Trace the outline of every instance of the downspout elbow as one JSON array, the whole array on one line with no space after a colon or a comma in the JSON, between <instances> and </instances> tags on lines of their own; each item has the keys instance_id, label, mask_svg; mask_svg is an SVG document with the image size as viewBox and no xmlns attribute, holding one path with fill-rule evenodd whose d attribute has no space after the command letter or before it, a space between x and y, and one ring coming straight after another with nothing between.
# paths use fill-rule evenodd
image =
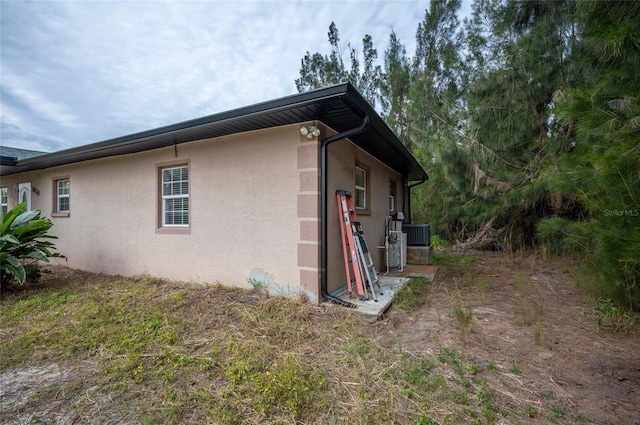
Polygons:
<instances>
[{"instance_id":1,"label":"downspout elbow","mask_svg":"<svg viewBox=\"0 0 640 425\"><path fill-rule=\"evenodd\" d=\"M423 177L421 180L414 184L408 185L408 189L410 189L414 187L418 186L426 182L427 180L428 179Z\"/></svg>"},{"instance_id":2,"label":"downspout elbow","mask_svg":"<svg viewBox=\"0 0 640 425\"><path fill-rule=\"evenodd\" d=\"M328 165L328 146L332 143L361 133L365 130L369 123L369 116L365 115L360 126L345 131L326 138L321 141L320 149L321 151L321 265L320 269L321 285L321 294L323 298L334 303L350 308L356 308L355 304L349 302L333 296L328 293L327 274L328 251L327 250L328 228L327 223L328 213L327 203L328 195L327 197L328 175L327 171Z\"/></svg>"}]
</instances>

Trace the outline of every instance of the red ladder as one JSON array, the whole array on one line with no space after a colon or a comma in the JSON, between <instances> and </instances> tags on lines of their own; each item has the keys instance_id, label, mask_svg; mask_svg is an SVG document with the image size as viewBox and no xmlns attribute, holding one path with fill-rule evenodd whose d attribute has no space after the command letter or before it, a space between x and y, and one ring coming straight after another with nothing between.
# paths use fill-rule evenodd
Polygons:
<instances>
[{"instance_id":1,"label":"red ladder","mask_svg":"<svg viewBox=\"0 0 640 425\"><path fill-rule=\"evenodd\" d=\"M377 301L374 285L380 287L374 265L367 248L361 226L357 219L353 203L353 200L350 192L342 190L337 190L336 195L337 202L340 218L340 226L343 251L343 255L349 295L353 296L353 283L355 282L358 295L361 300L368 300L367 288L366 284L369 284L374 300Z\"/></svg>"}]
</instances>

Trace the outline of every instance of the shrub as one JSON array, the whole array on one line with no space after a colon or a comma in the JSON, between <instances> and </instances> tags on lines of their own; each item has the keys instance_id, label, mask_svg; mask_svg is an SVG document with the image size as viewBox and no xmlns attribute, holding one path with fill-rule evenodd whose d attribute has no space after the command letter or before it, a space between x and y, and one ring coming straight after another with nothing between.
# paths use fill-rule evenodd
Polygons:
<instances>
[{"instance_id":1,"label":"shrub","mask_svg":"<svg viewBox=\"0 0 640 425\"><path fill-rule=\"evenodd\" d=\"M27 276L27 270L33 266L37 261L49 262L49 258L54 257L65 258L61 254L52 252L55 248L54 244L46 239L56 239L56 237L47 233L53 224L47 217L41 217L40 210L24 211L25 203L20 203L3 215L0 230L0 254L1 286L13 280L21 284L25 283Z\"/></svg>"}]
</instances>

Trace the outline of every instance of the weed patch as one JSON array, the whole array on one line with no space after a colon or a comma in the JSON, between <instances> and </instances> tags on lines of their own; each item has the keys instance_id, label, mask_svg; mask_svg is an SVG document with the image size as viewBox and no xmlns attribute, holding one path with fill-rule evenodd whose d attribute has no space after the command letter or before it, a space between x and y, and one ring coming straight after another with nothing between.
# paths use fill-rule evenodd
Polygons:
<instances>
[{"instance_id":1,"label":"weed patch","mask_svg":"<svg viewBox=\"0 0 640 425\"><path fill-rule=\"evenodd\" d=\"M440 423L444 420L461 421L497 415L486 390L474 379L484 373L451 348L443 347L438 355L413 355L401 349L385 350L371 337L364 322L346 311L329 310L292 300L219 286L185 285L175 287L147 276L132 279L109 279L71 282L64 288L25 292L3 300L1 316L0 372L25 364L63 364L83 359L96 366L90 372L65 384L67 396L81 399L73 413L90 422L105 422L108 417L105 408L132 422L149 423L319 423ZM430 280L413 278L395 300L407 309L423 302L430 288ZM28 403L42 403L49 395L44 391ZM12 412L0 413L0 420L9 420ZM425 414L426 405L435 410Z\"/></svg>"},{"instance_id":2,"label":"weed patch","mask_svg":"<svg viewBox=\"0 0 640 425\"><path fill-rule=\"evenodd\" d=\"M597 329L599 332L603 325L611 324L615 331L624 332L633 331L637 326L638 322L638 318L637 314L633 312L620 307L610 298L600 298L593 310L593 314L596 318Z\"/></svg>"},{"instance_id":3,"label":"weed patch","mask_svg":"<svg viewBox=\"0 0 640 425\"><path fill-rule=\"evenodd\" d=\"M414 279L396 294L393 310L375 324L346 309L325 308L256 291L213 285L169 283L146 276L129 279L67 271L64 279L4 296L0 310L0 384L18 382L16 375L46 373L45 385L25 396L21 405L4 406L0 411L0 423L26 422L69 423L75 417L86 423L122 422L148 424L193 423L244 424L334 423L471 424L525 423L530 414L543 421L561 423L581 417L574 406L567 404L564 392L538 377L527 353L500 351L495 347L522 342L522 332L513 333L506 325L527 326L537 340L544 341L544 302L531 273L489 273L483 256L483 266L451 256L451 265L443 266L436 285L426 279ZM500 292L509 305L472 317L480 294L490 302ZM601 307L602 327L612 324L608 311ZM505 276L516 282L516 290L504 284ZM547 314L553 317L556 305L550 302ZM491 334L492 325L509 332ZM52 411L65 412L63 417L52 417ZM515 311L515 321L502 311ZM559 355L553 358L553 365L563 362ZM552 366L555 377L561 366ZM54 278L45 272L43 280Z\"/></svg>"},{"instance_id":4,"label":"weed patch","mask_svg":"<svg viewBox=\"0 0 640 425\"><path fill-rule=\"evenodd\" d=\"M409 311L425 302L426 297L425 296L428 292L431 286L431 279L421 277L419 278L412 278L395 293L393 299L394 306L404 311Z\"/></svg>"}]
</instances>

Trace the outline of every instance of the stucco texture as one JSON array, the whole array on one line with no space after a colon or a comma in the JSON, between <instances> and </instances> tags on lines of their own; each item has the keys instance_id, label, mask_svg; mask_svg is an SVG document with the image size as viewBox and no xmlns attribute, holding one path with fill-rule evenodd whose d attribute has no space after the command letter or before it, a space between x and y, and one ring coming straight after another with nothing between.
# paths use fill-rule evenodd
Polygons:
<instances>
[{"instance_id":1,"label":"stucco texture","mask_svg":"<svg viewBox=\"0 0 640 425\"><path fill-rule=\"evenodd\" d=\"M52 233L57 236L58 251L66 256L68 266L89 271L131 276L146 274L181 281L212 283L244 287L255 285L266 287L272 292L290 296L305 293L311 302L320 302L320 171L318 138L302 137L299 130L303 123L187 143L140 153L100 159L3 177L0 186L8 188L9 207L17 204L18 184L24 182L32 183L32 209L39 209L54 222ZM381 271L384 267L383 251L375 247L384 244L385 218L389 213L389 180L395 180L401 197L401 176L346 139L329 145L328 188L328 291L335 292L346 286L335 191L339 189L354 192L355 164L365 164L369 171L367 214L359 214L375 264ZM160 171L162 167L183 164L189 167L190 224L187 228L167 229L160 225ZM53 215L55 178L70 178L70 213L65 218ZM324 134L332 130L322 127Z\"/></svg>"},{"instance_id":2,"label":"stucco texture","mask_svg":"<svg viewBox=\"0 0 640 425\"><path fill-rule=\"evenodd\" d=\"M84 162L45 170L3 177L1 186L9 188L9 206L17 204L17 183L30 181L41 195L32 194L32 209L42 209L44 215L51 216L53 200L53 179L57 176L68 176L70 180L70 213L68 217L52 217L58 250L67 257L67 266L91 271L125 275L149 274L182 281L213 282L237 286L250 286L249 279L260 277L282 287L299 287L298 252L299 226L296 207L299 190L296 147L299 140L298 125L278 128L201 141L140 153ZM158 166L189 163L190 226L185 233L163 233L159 228Z\"/></svg>"},{"instance_id":3,"label":"stucco texture","mask_svg":"<svg viewBox=\"0 0 640 425\"><path fill-rule=\"evenodd\" d=\"M384 270L386 266L384 260L384 250L377 247L384 246L385 228L385 217L389 216L389 182L394 181L397 185L397 196L401 198L401 176L393 170L347 140L342 140L329 146L328 171L328 260L327 274L328 278L327 287L329 293L340 291L346 284L346 280L339 223L339 213L335 194L337 190L347 190L354 194L355 186L355 168L357 163L368 169L367 209L363 211L356 210L357 217L362 226L374 264L378 270Z\"/></svg>"}]
</instances>

